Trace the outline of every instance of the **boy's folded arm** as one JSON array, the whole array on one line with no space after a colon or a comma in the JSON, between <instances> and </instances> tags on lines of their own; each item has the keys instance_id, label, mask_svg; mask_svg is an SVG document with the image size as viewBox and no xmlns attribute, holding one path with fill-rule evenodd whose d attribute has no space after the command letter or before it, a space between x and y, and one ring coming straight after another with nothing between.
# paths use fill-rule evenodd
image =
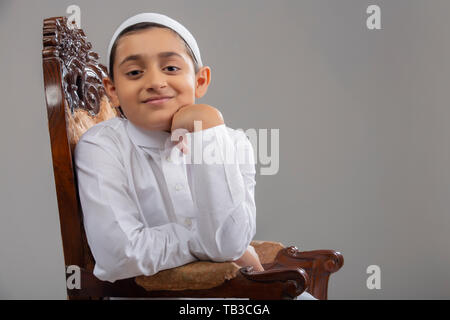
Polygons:
<instances>
[{"instance_id":1,"label":"boy's folded arm","mask_svg":"<svg viewBox=\"0 0 450 320\"><path fill-rule=\"evenodd\" d=\"M195 143L195 139L203 141L203 151L215 149L220 156L221 163L207 163L206 158L202 164L194 164L190 165L193 193L197 197L196 201L200 215L197 221L197 234L200 241L200 248L191 248L194 254L201 259L207 258L216 261L229 261L239 259L244 253L256 233L256 209L254 197L255 181L255 166L252 146L245 134L235 131L237 139L233 139L229 128L223 125L201 131L188 134L188 139ZM205 253L205 257L199 256L198 251Z\"/></svg>"},{"instance_id":2,"label":"boy's folded arm","mask_svg":"<svg viewBox=\"0 0 450 320\"><path fill-rule=\"evenodd\" d=\"M144 221L128 191L127 179L125 171L113 148L108 149L89 141L82 140L77 145L75 153L75 160L80 199L83 211L85 229L88 242L96 262L94 273L99 279L113 282L120 279L143 275L151 275L163 270L179 266L196 260L189 249L189 244L193 238L193 233L181 225L173 223L151 228L144 225Z\"/></svg>"},{"instance_id":3,"label":"boy's folded arm","mask_svg":"<svg viewBox=\"0 0 450 320\"><path fill-rule=\"evenodd\" d=\"M223 117L219 110L209 105L205 104L191 104L193 105L182 106L174 115L172 120L171 133L178 129L185 129L190 132L193 132L195 128L194 125L194 121L201 121L201 127L200 129L204 130L212 127L220 125L224 123Z\"/></svg>"}]
</instances>

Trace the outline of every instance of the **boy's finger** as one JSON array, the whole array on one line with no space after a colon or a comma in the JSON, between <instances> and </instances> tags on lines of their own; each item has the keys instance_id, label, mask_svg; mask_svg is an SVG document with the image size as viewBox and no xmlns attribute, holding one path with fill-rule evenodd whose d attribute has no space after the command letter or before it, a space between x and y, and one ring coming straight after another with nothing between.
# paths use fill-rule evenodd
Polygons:
<instances>
[{"instance_id":1,"label":"boy's finger","mask_svg":"<svg viewBox=\"0 0 450 320\"><path fill-rule=\"evenodd\" d=\"M185 154L187 154L189 153L189 149L187 144L187 140L184 135L182 136L180 136L179 141L176 146Z\"/></svg>"}]
</instances>

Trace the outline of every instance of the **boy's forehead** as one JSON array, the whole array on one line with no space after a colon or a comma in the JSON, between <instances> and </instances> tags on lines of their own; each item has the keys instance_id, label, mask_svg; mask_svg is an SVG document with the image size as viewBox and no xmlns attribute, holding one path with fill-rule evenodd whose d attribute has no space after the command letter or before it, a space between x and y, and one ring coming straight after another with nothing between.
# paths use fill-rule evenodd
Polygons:
<instances>
[{"instance_id":1,"label":"boy's forehead","mask_svg":"<svg viewBox=\"0 0 450 320\"><path fill-rule=\"evenodd\" d=\"M116 49L117 60L120 64L121 59L125 58L126 56L133 55L157 56L160 52L174 52L186 59L186 50L182 39L181 39L171 30L163 28L150 28L152 29L143 30L125 35L119 39Z\"/></svg>"}]
</instances>

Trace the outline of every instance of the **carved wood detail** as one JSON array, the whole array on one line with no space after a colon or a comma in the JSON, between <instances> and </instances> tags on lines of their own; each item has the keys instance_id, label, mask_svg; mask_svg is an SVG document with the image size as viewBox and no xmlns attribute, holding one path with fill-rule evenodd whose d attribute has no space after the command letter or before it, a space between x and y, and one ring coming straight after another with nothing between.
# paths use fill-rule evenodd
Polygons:
<instances>
[{"instance_id":1,"label":"carved wood detail","mask_svg":"<svg viewBox=\"0 0 450 320\"><path fill-rule=\"evenodd\" d=\"M310 281L307 291L320 300L327 300L328 284L329 278L331 274L336 272L344 265L344 259L342 253L332 250L300 251L296 246L290 246L279 251L273 263L267 266L269 268L292 267L302 268L308 274Z\"/></svg>"},{"instance_id":2,"label":"carved wood detail","mask_svg":"<svg viewBox=\"0 0 450 320\"><path fill-rule=\"evenodd\" d=\"M81 29L70 29L67 25L67 17L59 17L44 20L43 33L43 58L59 58L61 63L61 74L64 94L72 114L76 108L81 108L89 112L91 116L95 116L99 113L100 100L106 94L101 80L108 75L106 67L98 62L99 57L97 53L93 52L91 43L87 41L85 34Z\"/></svg>"}]
</instances>

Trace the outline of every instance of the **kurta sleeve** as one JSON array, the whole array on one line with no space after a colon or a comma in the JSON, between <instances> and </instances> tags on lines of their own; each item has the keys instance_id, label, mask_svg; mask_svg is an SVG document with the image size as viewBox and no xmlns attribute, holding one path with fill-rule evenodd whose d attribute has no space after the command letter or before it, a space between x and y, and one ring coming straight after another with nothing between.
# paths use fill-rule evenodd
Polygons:
<instances>
[{"instance_id":1,"label":"kurta sleeve","mask_svg":"<svg viewBox=\"0 0 450 320\"><path fill-rule=\"evenodd\" d=\"M93 274L100 279L112 282L121 279L142 275L151 275L163 270L179 266L197 260L190 252L189 245L193 237L193 233L180 224L170 223L155 227L147 227L135 202L132 198L128 183L127 174L122 160L124 155L120 154L120 142L112 140L100 141L91 137L82 137L75 150L75 161L79 193L84 219L84 225L88 242L96 263ZM111 130L111 137L115 132Z\"/></svg>"},{"instance_id":2,"label":"kurta sleeve","mask_svg":"<svg viewBox=\"0 0 450 320\"><path fill-rule=\"evenodd\" d=\"M216 262L235 260L241 257L249 245L256 232L256 209L254 197L255 181L255 165L252 145L244 133L230 129L224 125L220 125L200 131L187 133L187 142L190 147L190 171L192 184L191 188L198 212L198 217L195 225L196 241L191 243L191 252L200 259L218 261Z\"/></svg>"}]
</instances>

